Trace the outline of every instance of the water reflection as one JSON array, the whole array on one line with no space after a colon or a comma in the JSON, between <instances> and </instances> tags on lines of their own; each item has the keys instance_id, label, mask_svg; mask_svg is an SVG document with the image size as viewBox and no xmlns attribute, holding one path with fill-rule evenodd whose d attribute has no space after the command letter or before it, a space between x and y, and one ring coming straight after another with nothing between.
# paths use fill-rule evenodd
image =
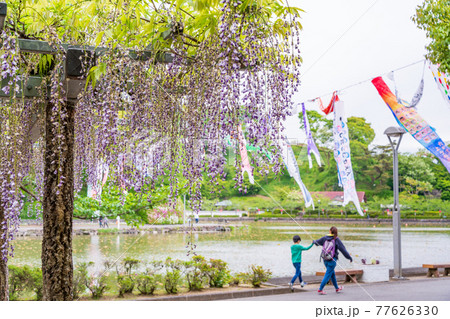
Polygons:
<instances>
[{"instance_id":1,"label":"water reflection","mask_svg":"<svg viewBox=\"0 0 450 319\"><path fill-rule=\"evenodd\" d=\"M91 241L89 246L88 259L91 260L101 260L103 259L101 255L99 244L99 236L97 235L94 235L90 236Z\"/></svg>"},{"instance_id":2,"label":"water reflection","mask_svg":"<svg viewBox=\"0 0 450 319\"><path fill-rule=\"evenodd\" d=\"M329 225L304 225L300 227L292 223L260 223L243 223L231 232L207 233L196 233L192 235L184 233L170 234L122 235L74 236L73 241L74 262L94 261L100 268L106 259L112 260L122 257L131 257L144 261L163 260L169 257L188 260L186 244L191 240L196 246L195 252L208 258L219 258L227 261L234 272L245 271L250 264L257 264L271 269L275 276L291 276L290 248L292 236L296 234L302 236L302 245L309 245L312 239L317 239L328 233ZM377 258L382 263L392 268L393 251L392 242L392 228L388 226L371 227L360 225L339 226L339 235L356 262L352 265L342 256L339 262L343 268L358 267L361 259ZM402 239L403 267L420 267L422 263L440 263L447 262L447 248L450 244L450 227L402 227ZM15 241L15 258L11 259L11 264L25 264L40 265L41 238L22 238ZM323 269L323 264L319 262L320 248L315 246L310 250L303 253L302 271L306 274L312 274L316 271Z\"/></svg>"}]
</instances>

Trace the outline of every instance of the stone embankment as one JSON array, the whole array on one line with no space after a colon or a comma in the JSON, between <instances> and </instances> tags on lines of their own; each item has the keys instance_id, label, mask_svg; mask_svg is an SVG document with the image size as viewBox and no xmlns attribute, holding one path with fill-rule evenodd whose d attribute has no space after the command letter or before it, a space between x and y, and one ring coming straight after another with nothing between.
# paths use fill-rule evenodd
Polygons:
<instances>
[{"instance_id":1,"label":"stone embankment","mask_svg":"<svg viewBox=\"0 0 450 319\"><path fill-rule=\"evenodd\" d=\"M91 224L84 223L80 225L74 225L73 235L110 235L121 234L138 235L147 233L150 234L178 233L199 232L203 233L212 232L226 232L231 231L231 227L219 225L201 225L192 227L180 225L152 225L154 226L146 225L139 228L139 229L122 225L120 230L115 227L109 228L99 228ZM26 226L21 226L16 235L18 237L39 237L43 235L43 230L41 225L30 225Z\"/></svg>"},{"instance_id":2,"label":"stone embankment","mask_svg":"<svg viewBox=\"0 0 450 319\"><path fill-rule=\"evenodd\" d=\"M300 223L323 224L331 223L342 224L360 224L364 225L369 224L371 225L376 224L392 224L392 219L362 218L304 218L296 217L292 218L286 217L282 218L278 217L258 217L257 215L253 217L243 217L211 218L206 218L208 221L221 223L257 221L258 222L284 222L288 223L293 222ZM428 225L432 226L439 225L450 225L450 219L401 219L402 225Z\"/></svg>"}]
</instances>

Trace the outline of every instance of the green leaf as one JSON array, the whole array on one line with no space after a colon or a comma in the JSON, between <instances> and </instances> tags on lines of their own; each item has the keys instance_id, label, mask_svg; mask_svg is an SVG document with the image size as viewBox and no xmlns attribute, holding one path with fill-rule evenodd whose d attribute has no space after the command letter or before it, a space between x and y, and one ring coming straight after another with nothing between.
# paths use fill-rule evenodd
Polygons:
<instances>
[{"instance_id":1,"label":"green leaf","mask_svg":"<svg viewBox=\"0 0 450 319\"><path fill-rule=\"evenodd\" d=\"M105 32L103 31L102 31L98 33L95 39L95 46L97 47L101 44L103 37L103 36Z\"/></svg>"}]
</instances>

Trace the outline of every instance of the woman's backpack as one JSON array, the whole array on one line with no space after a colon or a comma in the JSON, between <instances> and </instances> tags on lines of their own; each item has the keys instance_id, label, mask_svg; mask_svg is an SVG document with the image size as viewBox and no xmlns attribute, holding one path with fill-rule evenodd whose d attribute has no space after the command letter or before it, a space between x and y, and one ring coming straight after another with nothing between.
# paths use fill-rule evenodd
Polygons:
<instances>
[{"instance_id":1,"label":"woman's backpack","mask_svg":"<svg viewBox=\"0 0 450 319\"><path fill-rule=\"evenodd\" d=\"M335 238L331 239L333 240L328 240L324 242L322 249L321 255L321 259L325 260L326 261L332 261L335 255L335 246L336 246L335 242Z\"/></svg>"}]
</instances>

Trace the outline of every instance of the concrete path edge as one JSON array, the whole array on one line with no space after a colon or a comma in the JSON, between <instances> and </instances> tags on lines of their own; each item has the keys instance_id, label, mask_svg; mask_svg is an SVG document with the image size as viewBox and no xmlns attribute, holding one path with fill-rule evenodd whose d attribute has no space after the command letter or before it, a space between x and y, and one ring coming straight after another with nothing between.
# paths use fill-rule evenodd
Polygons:
<instances>
[{"instance_id":1,"label":"concrete path edge","mask_svg":"<svg viewBox=\"0 0 450 319\"><path fill-rule=\"evenodd\" d=\"M288 287L277 287L271 288L252 288L247 290L219 292L209 293L196 294L167 296L161 297L150 298L140 299L137 301L209 301L226 300L240 298L255 297L291 293L290 288ZM295 292L300 292L303 290L295 289Z\"/></svg>"}]
</instances>

